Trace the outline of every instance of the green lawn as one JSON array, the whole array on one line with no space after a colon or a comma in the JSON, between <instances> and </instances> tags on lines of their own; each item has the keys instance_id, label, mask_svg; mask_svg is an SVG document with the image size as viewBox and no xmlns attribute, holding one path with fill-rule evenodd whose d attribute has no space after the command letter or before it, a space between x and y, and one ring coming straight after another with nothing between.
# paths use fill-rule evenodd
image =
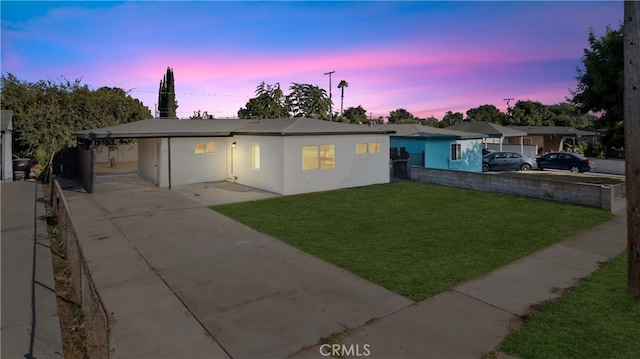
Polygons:
<instances>
[{"instance_id":1,"label":"green lawn","mask_svg":"<svg viewBox=\"0 0 640 359\"><path fill-rule=\"evenodd\" d=\"M626 275L627 271L627 253L624 252L604 266L573 289L536 315L520 330L509 337L499 346L498 350L520 358L638 358L640 354L640 301L633 300L627 293Z\"/></svg>"},{"instance_id":2,"label":"green lawn","mask_svg":"<svg viewBox=\"0 0 640 359\"><path fill-rule=\"evenodd\" d=\"M276 198L252 202L213 206L215 210L382 286L415 301L431 296L612 218L611 213L598 209L560 204L554 202L438 186L415 182L397 183Z\"/></svg>"}]
</instances>

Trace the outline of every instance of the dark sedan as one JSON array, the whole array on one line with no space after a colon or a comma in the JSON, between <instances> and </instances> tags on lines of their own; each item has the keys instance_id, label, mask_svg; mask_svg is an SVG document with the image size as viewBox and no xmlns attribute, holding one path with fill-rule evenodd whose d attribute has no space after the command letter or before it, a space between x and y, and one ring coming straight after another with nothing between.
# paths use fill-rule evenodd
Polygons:
<instances>
[{"instance_id":1,"label":"dark sedan","mask_svg":"<svg viewBox=\"0 0 640 359\"><path fill-rule=\"evenodd\" d=\"M482 166L482 171L485 172L491 170L518 170L525 171L537 168L536 160L514 152L493 152L484 156L483 155Z\"/></svg>"},{"instance_id":2,"label":"dark sedan","mask_svg":"<svg viewBox=\"0 0 640 359\"><path fill-rule=\"evenodd\" d=\"M568 170L574 173L594 171L596 165L590 160L579 154L567 152L553 152L542 156L537 159L538 167L539 170L548 169L553 169Z\"/></svg>"}]
</instances>

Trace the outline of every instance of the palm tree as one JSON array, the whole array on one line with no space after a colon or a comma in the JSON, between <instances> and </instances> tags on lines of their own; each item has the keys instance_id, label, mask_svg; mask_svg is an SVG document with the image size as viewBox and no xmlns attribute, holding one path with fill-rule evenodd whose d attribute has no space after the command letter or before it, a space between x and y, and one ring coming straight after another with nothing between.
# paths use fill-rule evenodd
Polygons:
<instances>
[{"instance_id":1,"label":"palm tree","mask_svg":"<svg viewBox=\"0 0 640 359\"><path fill-rule=\"evenodd\" d=\"M341 89L341 109L340 113L342 117L343 114L344 90L345 87L348 87L348 83L344 80L341 80L338 86L337 87Z\"/></svg>"}]
</instances>

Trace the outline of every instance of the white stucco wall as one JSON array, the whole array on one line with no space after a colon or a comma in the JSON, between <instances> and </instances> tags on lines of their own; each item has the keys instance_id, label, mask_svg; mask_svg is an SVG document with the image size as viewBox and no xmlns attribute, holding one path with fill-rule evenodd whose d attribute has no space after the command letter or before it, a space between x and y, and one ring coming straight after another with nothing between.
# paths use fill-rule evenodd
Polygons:
<instances>
[{"instance_id":1,"label":"white stucco wall","mask_svg":"<svg viewBox=\"0 0 640 359\"><path fill-rule=\"evenodd\" d=\"M235 136L232 140L236 142L236 146L233 150L233 171L229 170L230 178L235 177L237 182L241 184L271 192L283 194L283 168L284 164L283 155L283 137L279 136ZM260 148L260 169L250 168L250 158L251 144L259 144ZM231 164L231 153L228 158Z\"/></svg>"},{"instance_id":2,"label":"white stucco wall","mask_svg":"<svg viewBox=\"0 0 640 359\"><path fill-rule=\"evenodd\" d=\"M236 136L232 138L171 138L171 186L229 179L248 186L280 194L289 195L384 183L389 183L389 135L334 135L332 136ZM161 159L158 163L160 176L158 182L161 187L169 187L168 164L168 140L164 139L144 139L138 141L138 172L140 176L154 182L156 178L156 143L160 144ZM328 169L302 170L302 147L305 146L335 144L335 168ZM356 143L379 142L381 151L377 153L356 153ZM260 168L250 168L250 158L251 144L260 144ZM216 149L214 153L195 153L195 143L215 142Z\"/></svg>"},{"instance_id":3,"label":"white stucco wall","mask_svg":"<svg viewBox=\"0 0 640 359\"><path fill-rule=\"evenodd\" d=\"M163 139L140 139L138 142L138 175L143 178L147 179L152 182L155 182L156 170L155 164L156 158L155 160L156 155L155 150L156 143L160 143L162 146ZM161 173L163 167L167 167L162 165L161 161L159 164ZM168 186L168 181L165 181L164 187ZM164 139L164 147L166 145L166 139ZM163 184L161 180L159 184ZM164 177L166 178L166 173Z\"/></svg>"},{"instance_id":4,"label":"white stucco wall","mask_svg":"<svg viewBox=\"0 0 640 359\"><path fill-rule=\"evenodd\" d=\"M337 135L333 136L312 136L284 137L284 186L282 193L287 195L361 186L375 184L386 183L390 182L389 159L389 135ZM327 169L302 170L302 147L312 145L326 145L335 144L335 168ZM380 142L380 153L356 153L356 143Z\"/></svg>"},{"instance_id":5,"label":"white stucco wall","mask_svg":"<svg viewBox=\"0 0 640 359\"><path fill-rule=\"evenodd\" d=\"M171 186L178 185L218 181L223 180L227 178L227 170L226 166L227 156L227 138L219 137L211 137L207 138L171 138ZM215 143L215 151L211 153L195 153L195 147L198 142L200 144Z\"/></svg>"}]
</instances>

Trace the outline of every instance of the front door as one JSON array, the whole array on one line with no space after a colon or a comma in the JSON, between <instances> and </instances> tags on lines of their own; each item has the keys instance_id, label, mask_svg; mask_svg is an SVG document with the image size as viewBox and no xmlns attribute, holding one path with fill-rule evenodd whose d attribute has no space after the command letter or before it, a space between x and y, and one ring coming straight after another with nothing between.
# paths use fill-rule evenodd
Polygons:
<instances>
[{"instance_id":1,"label":"front door","mask_svg":"<svg viewBox=\"0 0 640 359\"><path fill-rule=\"evenodd\" d=\"M155 146L155 172L154 181L155 185L160 185L160 171L161 151L161 143L156 141Z\"/></svg>"}]
</instances>

